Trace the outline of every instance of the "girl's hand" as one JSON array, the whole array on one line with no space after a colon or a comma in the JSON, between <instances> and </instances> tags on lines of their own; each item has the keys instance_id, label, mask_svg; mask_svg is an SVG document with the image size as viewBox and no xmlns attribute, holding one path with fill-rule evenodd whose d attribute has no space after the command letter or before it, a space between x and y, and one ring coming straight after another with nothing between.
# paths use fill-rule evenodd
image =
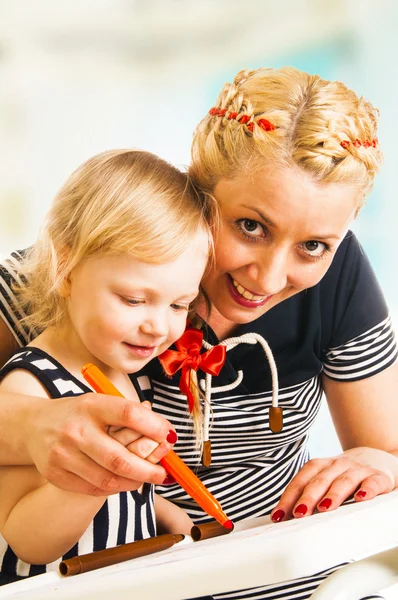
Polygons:
<instances>
[{"instance_id":1,"label":"girl's hand","mask_svg":"<svg viewBox=\"0 0 398 600\"><path fill-rule=\"evenodd\" d=\"M140 457L147 460L155 465L172 448L172 444L166 441L159 443L148 437L142 435L135 431L125 427L122 428L111 426L108 430L109 435L116 440L131 452ZM151 411L152 407L150 402L144 401L140 405Z\"/></svg>"},{"instance_id":2,"label":"girl's hand","mask_svg":"<svg viewBox=\"0 0 398 600\"><path fill-rule=\"evenodd\" d=\"M390 492L398 486L398 458L385 451L364 447L350 449L335 457L324 459L313 459L306 463L300 471L287 486L278 503L271 513L271 519L276 522L295 517L299 518L310 515L316 511L323 512L332 510L338 507L350 496L354 496L355 501L362 501L371 499L378 495Z\"/></svg>"}]
</instances>

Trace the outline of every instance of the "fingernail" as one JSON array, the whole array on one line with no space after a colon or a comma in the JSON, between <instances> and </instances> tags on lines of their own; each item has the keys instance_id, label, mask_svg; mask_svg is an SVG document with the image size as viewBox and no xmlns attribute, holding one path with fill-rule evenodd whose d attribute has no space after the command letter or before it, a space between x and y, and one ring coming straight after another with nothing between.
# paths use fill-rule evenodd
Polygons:
<instances>
[{"instance_id":1,"label":"fingernail","mask_svg":"<svg viewBox=\"0 0 398 600\"><path fill-rule=\"evenodd\" d=\"M306 505L304 504L299 504L296 508L294 512L294 513L298 515L303 516L306 514L308 509Z\"/></svg>"},{"instance_id":2,"label":"fingernail","mask_svg":"<svg viewBox=\"0 0 398 600\"><path fill-rule=\"evenodd\" d=\"M162 485L170 485L176 483L176 481L172 475L168 474L162 483Z\"/></svg>"},{"instance_id":3,"label":"fingernail","mask_svg":"<svg viewBox=\"0 0 398 600\"><path fill-rule=\"evenodd\" d=\"M282 509L278 509L271 517L272 521L275 522L280 522L285 516L285 511L282 510Z\"/></svg>"},{"instance_id":4,"label":"fingernail","mask_svg":"<svg viewBox=\"0 0 398 600\"><path fill-rule=\"evenodd\" d=\"M359 498L364 498L367 494L368 493L364 490L360 490L354 495Z\"/></svg>"},{"instance_id":5,"label":"fingernail","mask_svg":"<svg viewBox=\"0 0 398 600\"><path fill-rule=\"evenodd\" d=\"M178 438L177 433L173 430L169 430L166 440L171 444L175 444Z\"/></svg>"},{"instance_id":6,"label":"fingernail","mask_svg":"<svg viewBox=\"0 0 398 600\"><path fill-rule=\"evenodd\" d=\"M332 500L329 498L324 498L319 504L319 506L320 508L329 509L332 503Z\"/></svg>"}]
</instances>

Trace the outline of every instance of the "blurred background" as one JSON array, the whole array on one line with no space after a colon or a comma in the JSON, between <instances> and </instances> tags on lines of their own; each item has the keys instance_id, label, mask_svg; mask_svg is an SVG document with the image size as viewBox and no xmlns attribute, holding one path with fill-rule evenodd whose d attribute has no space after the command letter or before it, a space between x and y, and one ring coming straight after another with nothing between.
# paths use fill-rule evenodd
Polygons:
<instances>
[{"instance_id":1,"label":"blurred background","mask_svg":"<svg viewBox=\"0 0 398 600\"><path fill-rule=\"evenodd\" d=\"M398 139L398 3L392 0L246 0L36 0L0 0L0 252L2 256L33 243L44 214L57 190L75 167L90 156L107 148L134 147L150 150L180 167L188 164L193 129L215 101L219 88L240 69L291 65L329 79L339 79L373 102L381 111L380 141L385 153L385 163L369 201L358 217L354 227L379 277L396 324L398 316L397 253L398 215L398 188L396 159ZM312 442L314 455L325 455L339 449L325 409L318 420Z\"/></svg>"}]
</instances>

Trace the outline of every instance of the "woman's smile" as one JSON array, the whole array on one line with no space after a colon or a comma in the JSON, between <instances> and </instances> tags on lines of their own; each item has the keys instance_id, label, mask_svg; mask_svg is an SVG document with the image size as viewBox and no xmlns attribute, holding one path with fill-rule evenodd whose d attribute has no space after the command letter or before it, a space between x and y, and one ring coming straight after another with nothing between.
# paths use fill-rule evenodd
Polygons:
<instances>
[{"instance_id":1,"label":"woman's smile","mask_svg":"<svg viewBox=\"0 0 398 600\"><path fill-rule=\"evenodd\" d=\"M298 167L267 168L247 178L247 174L238 175L232 179L221 179L214 188L214 195L220 208L220 226L215 239L216 260L214 269L204 278L203 287L213 306L209 322L219 336L222 328L223 334L229 334L238 325L255 320L275 305L300 292L319 283L331 264L334 255L356 213L358 190L346 184L333 184L323 185L315 181Z\"/></svg>"},{"instance_id":2,"label":"woman's smile","mask_svg":"<svg viewBox=\"0 0 398 600\"><path fill-rule=\"evenodd\" d=\"M234 279L231 275L227 275L227 284L232 297L237 303L248 308L253 308L263 306L273 295L258 295L244 287Z\"/></svg>"}]
</instances>

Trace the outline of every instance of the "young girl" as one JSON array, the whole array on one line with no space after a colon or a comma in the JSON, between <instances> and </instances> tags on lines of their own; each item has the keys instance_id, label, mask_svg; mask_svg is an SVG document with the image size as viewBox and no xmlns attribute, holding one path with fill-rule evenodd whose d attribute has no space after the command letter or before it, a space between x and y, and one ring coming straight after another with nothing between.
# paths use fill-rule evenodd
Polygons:
<instances>
[{"instance_id":1,"label":"young girl","mask_svg":"<svg viewBox=\"0 0 398 600\"><path fill-rule=\"evenodd\" d=\"M162 160L146 152L121 150L105 152L89 160L74 172L56 197L38 241L25 262L24 276L27 282L21 292L22 306L29 306L29 326L43 332L30 344L12 357L0 373L2 391L33 393L38 396L56 398L78 396L90 391L81 374L84 363L95 363L127 398L139 403L140 391L136 378L129 376L165 350L183 333L190 305L198 293L198 286L206 265L211 237L207 220L210 216L210 205L194 191L186 176ZM192 522L183 510L154 494L153 487L145 483L141 490L97 497L66 491L53 486L32 465L0 468L0 558L2 583L56 568L60 559L156 535L156 523L160 530L178 533L189 532ZM129 449L156 462L156 445L148 439L130 441ZM126 430L114 428L110 433L126 445ZM177 439L172 429L167 439L172 443Z\"/></svg>"}]
</instances>

